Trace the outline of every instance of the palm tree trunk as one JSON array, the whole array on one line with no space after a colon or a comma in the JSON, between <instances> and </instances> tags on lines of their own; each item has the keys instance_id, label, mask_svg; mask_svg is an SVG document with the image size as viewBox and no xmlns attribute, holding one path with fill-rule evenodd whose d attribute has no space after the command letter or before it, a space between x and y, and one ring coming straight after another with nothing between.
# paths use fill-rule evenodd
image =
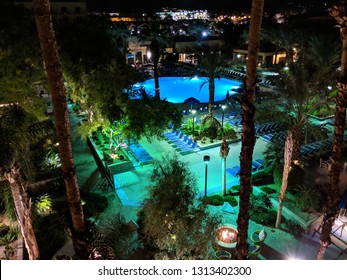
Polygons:
<instances>
[{"instance_id":1,"label":"palm tree trunk","mask_svg":"<svg viewBox=\"0 0 347 280\"><path fill-rule=\"evenodd\" d=\"M74 242L75 249L77 254L81 253L77 240L84 239L85 231L84 217L81 202L80 195L74 163L71 144L70 133L70 127L66 96L61 66L56 43L55 35L52 22L52 18L50 14L50 5L49 0L34 0L34 13L44 61L54 110L54 120L57 139L59 146L59 153L61 161L63 178L65 183L67 198L70 210L72 225L72 235Z\"/></svg>"},{"instance_id":2,"label":"palm tree trunk","mask_svg":"<svg viewBox=\"0 0 347 280\"><path fill-rule=\"evenodd\" d=\"M300 155L302 140L302 134L303 126L299 125L295 125L292 130L292 146L293 144L292 153L292 160L298 160L300 159Z\"/></svg>"},{"instance_id":3,"label":"palm tree trunk","mask_svg":"<svg viewBox=\"0 0 347 280\"><path fill-rule=\"evenodd\" d=\"M223 137L220 149L220 155L222 159L222 168L223 176L222 193L224 197L226 194L226 159L229 153L229 149L230 150L228 142L227 142L225 137Z\"/></svg>"},{"instance_id":4,"label":"palm tree trunk","mask_svg":"<svg viewBox=\"0 0 347 280\"><path fill-rule=\"evenodd\" d=\"M338 91L335 100L335 111L334 132L332 144L332 161L330 177L330 181L328 185L327 196L327 201L323 216L322 227L322 231L320 237L320 246L316 258L319 260L323 260L327 248L331 243L330 235L335 218L338 211L338 196L340 176L342 152L346 113L347 99L347 23L346 19L347 9L347 0L344 0L340 6L333 6L331 10L331 14L339 24L340 30L340 37L342 41L341 68L340 77L337 86Z\"/></svg>"},{"instance_id":5,"label":"palm tree trunk","mask_svg":"<svg viewBox=\"0 0 347 280\"><path fill-rule=\"evenodd\" d=\"M223 168L223 196L226 196L226 156L223 160L224 165Z\"/></svg>"},{"instance_id":6,"label":"palm tree trunk","mask_svg":"<svg viewBox=\"0 0 347 280\"><path fill-rule=\"evenodd\" d=\"M154 73L155 89L155 97L156 99L160 99L160 92L159 81L158 66L158 62L154 62L153 65L154 63Z\"/></svg>"},{"instance_id":7,"label":"palm tree trunk","mask_svg":"<svg viewBox=\"0 0 347 280\"><path fill-rule=\"evenodd\" d=\"M288 184L288 178L290 170L292 159L293 147L293 143L292 132L288 130L288 133L285 145L284 157L284 161L283 174L281 188L280 190L279 203L276 222L276 228L279 228L281 223L282 211L283 206L285 198L285 194Z\"/></svg>"},{"instance_id":8,"label":"palm tree trunk","mask_svg":"<svg viewBox=\"0 0 347 280\"><path fill-rule=\"evenodd\" d=\"M252 2L251 19L249 32L248 53L248 57L246 73L246 79L244 85L244 91L241 98L242 116L242 144L240 158L240 196L239 209L240 209L237 221L238 227L238 240L236 248L236 258L240 260L247 258L249 244L247 243L248 234L249 215L250 203L252 158L255 141L255 136L254 119L255 113L254 100L259 47L260 35L263 11L264 4L264 0L253 0Z\"/></svg>"},{"instance_id":9,"label":"palm tree trunk","mask_svg":"<svg viewBox=\"0 0 347 280\"><path fill-rule=\"evenodd\" d=\"M31 204L28 197L24 186L21 181L21 177L19 168L12 167L9 172L6 172L4 176L9 184L14 202L15 210L20 229L30 260L35 260L39 259L40 255L38 246L35 234L32 223L31 214Z\"/></svg>"},{"instance_id":10,"label":"palm tree trunk","mask_svg":"<svg viewBox=\"0 0 347 280\"><path fill-rule=\"evenodd\" d=\"M209 80L209 102L208 107L209 115L212 116L213 116L214 112L214 107L215 91L215 86L214 77L210 77Z\"/></svg>"}]
</instances>

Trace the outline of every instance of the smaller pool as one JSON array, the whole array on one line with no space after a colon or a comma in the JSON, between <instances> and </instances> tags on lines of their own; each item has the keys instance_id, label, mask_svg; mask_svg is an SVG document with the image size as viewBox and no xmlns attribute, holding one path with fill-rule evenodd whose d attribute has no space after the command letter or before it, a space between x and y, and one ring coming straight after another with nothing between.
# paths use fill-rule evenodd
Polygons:
<instances>
[{"instance_id":1,"label":"smaller pool","mask_svg":"<svg viewBox=\"0 0 347 280\"><path fill-rule=\"evenodd\" d=\"M183 103L187 98L194 97L202 103L207 103L209 99L209 95L208 84L207 78L201 77L189 78L191 77L160 77L159 80L160 89L160 93L161 99L165 99L173 103ZM225 99L228 91L230 95L235 94L235 92L233 92L233 88L238 88L241 84L240 82L223 78L215 79L215 101L221 101ZM154 96L154 78L146 80L144 83L138 83L133 86L133 90L144 88L148 94Z\"/></svg>"}]
</instances>

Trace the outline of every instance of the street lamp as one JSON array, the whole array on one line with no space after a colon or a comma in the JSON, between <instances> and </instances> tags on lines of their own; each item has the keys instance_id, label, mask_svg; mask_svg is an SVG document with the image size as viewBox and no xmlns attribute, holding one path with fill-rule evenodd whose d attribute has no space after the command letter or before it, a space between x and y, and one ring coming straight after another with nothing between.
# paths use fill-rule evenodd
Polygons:
<instances>
[{"instance_id":1,"label":"street lamp","mask_svg":"<svg viewBox=\"0 0 347 280\"><path fill-rule=\"evenodd\" d=\"M194 116L196 112L196 110L194 109L191 111L193 116L192 121L192 135L194 138L194 126L195 120Z\"/></svg>"},{"instance_id":2,"label":"street lamp","mask_svg":"<svg viewBox=\"0 0 347 280\"><path fill-rule=\"evenodd\" d=\"M210 160L210 156L206 155L203 158L203 159L205 163L205 184L204 195L206 198L207 194L207 176L208 164Z\"/></svg>"},{"instance_id":3,"label":"street lamp","mask_svg":"<svg viewBox=\"0 0 347 280\"><path fill-rule=\"evenodd\" d=\"M226 109L226 105L223 104L222 107L222 122L221 127L222 125L222 132L224 136L224 124L223 126L224 120L224 110Z\"/></svg>"}]
</instances>

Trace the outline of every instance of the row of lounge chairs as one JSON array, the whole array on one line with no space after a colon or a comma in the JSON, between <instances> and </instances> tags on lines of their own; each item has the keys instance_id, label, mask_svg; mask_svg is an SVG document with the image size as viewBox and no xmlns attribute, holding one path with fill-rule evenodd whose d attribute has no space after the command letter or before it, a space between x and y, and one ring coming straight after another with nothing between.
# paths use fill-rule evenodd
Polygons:
<instances>
[{"instance_id":1,"label":"row of lounge chairs","mask_svg":"<svg viewBox=\"0 0 347 280\"><path fill-rule=\"evenodd\" d=\"M283 141L284 140L286 136L286 132L284 131L278 131L280 132L267 133L259 136L266 141L271 142Z\"/></svg>"},{"instance_id":2,"label":"row of lounge chairs","mask_svg":"<svg viewBox=\"0 0 347 280\"><path fill-rule=\"evenodd\" d=\"M279 129L281 125L279 122L274 122L270 123L266 123L261 125L256 125L255 128L255 133L259 135L266 133L275 131Z\"/></svg>"},{"instance_id":3,"label":"row of lounge chairs","mask_svg":"<svg viewBox=\"0 0 347 280\"><path fill-rule=\"evenodd\" d=\"M322 140L324 141L320 141L312 143L306 145L302 145L300 152L301 157L305 157L319 154L320 153L323 151L327 151L331 150L332 146L332 141L330 140Z\"/></svg>"},{"instance_id":4,"label":"row of lounge chairs","mask_svg":"<svg viewBox=\"0 0 347 280\"><path fill-rule=\"evenodd\" d=\"M165 133L164 132L164 136L176 150L182 153L186 153L195 151L199 149L197 142L187 135L186 135L180 130L175 130L177 131L173 131Z\"/></svg>"},{"instance_id":5,"label":"row of lounge chairs","mask_svg":"<svg viewBox=\"0 0 347 280\"><path fill-rule=\"evenodd\" d=\"M133 157L139 162L142 164L151 163L149 162L153 161L153 157L138 143L136 142L134 142L129 145L128 146L128 153Z\"/></svg>"},{"instance_id":6,"label":"row of lounge chairs","mask_svg":"<svg viewBox=\"0 0 347 280\"><path fill-rule=\"evenodd\" d=\"M242 124L242 120L240 119L234 119L232 120L227 120L227 123L232 125L235 126L241 126Z\"/></svg>"},{"instance_id":7,"label":"row of lounge chairs","mask_svg":"<svg viewBox=\"0 0 347 280\"><path fill-rule=\"evenodd\" d=\"M272 82L269 80L263 79L259 81L259 85L266 87L268 87L273 86Z\"/></svg>"},{"instance_id":8,"label":"row of lounge chairs","mask_svg":"<svg viewBox=\"0 0 347 280\"><path fill-rule=\"evenodd\" d=\"M243 73L236 71L235 71L231 69L224 69L224 74L230 75L235 77L244 78L245 78L246 74L247 73Z\"/></svg>"},{"instance_id":9,"label":"row of lounge chairs","mask_svg":"<svg viewBox=\"0 0 347 280\"><path fill-rule=\"evenodd\" d=\"M252 161L252 172L257 172L262 170L268 166L269 164L264 162L264 160L262 159L258 159L254 161ZM231 168L227 168L226 171L231 175L234 177L236 177L240 175L240 166L236 165L238 166L234 166Z\"/></svg>"},{"instance_id":10,"label":"row of lounge chairs","mask_svg":"<svg viewBox=\"0 0 347 280\"><path fill-rule=\"evenodd\" d=\"M208 111L208 107L207 106L203 106L194 110L199 113L203 113ZM187 109L189 110L182 110L182 115L188 115L192 114L192 109ZM221 103L219 104L214 104L214 110L218 110L218 109L222 108L223 103L222 105Z\"/></svg>"}]
</instances>

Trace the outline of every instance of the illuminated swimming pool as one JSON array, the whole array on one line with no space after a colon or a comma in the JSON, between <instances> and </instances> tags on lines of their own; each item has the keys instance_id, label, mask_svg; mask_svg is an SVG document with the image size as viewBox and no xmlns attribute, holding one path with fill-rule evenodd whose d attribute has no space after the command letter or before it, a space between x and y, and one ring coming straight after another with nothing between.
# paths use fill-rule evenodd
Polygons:
<instances>
[{"instance_id":1,"label":"illuminated swimming pool","mask_svg":"<svg viewBox=\"0 0 347 280\"><path fill-rule=\"evenodd\" d=\"M186 77L160 77L159 80L160 89L160 93L161 99L165 99L173 103L183 103L187 98L193 97L203 103L207 103L209 98L209 94L207 78L201 77L192 78ZM235 94L232 90L234 88L238 88L241 84L240 82L222 78L219 79L215 79L215 101L221 101L225 99L228 90L230 95ZM147 80L143 83L138 83L133 86L133 89L138 89L142 87L146 90L147 94L154 96L154 78L152 78ZM205 83L201 88L201 86L205 81Z\"/></svg>"}]
</instances>

